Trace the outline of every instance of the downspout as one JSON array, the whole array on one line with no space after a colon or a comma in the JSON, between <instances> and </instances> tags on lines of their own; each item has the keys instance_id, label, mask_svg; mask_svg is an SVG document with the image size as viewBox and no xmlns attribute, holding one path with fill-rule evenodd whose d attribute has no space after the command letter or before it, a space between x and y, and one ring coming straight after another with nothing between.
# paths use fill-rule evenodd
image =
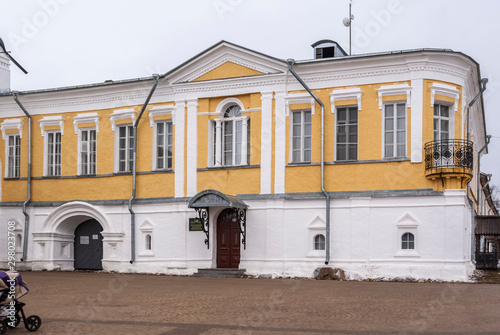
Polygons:
<instances>
[{"instance_id":1,"label":"downspout","mask_svg":"<svg viewBox=\"0 0 500 335\"><path fill-rule=\"evenodd\" d=\"M478 207L478 211L479 215L481 213L480 208L481 205L480 200L482 192L480 190L480 173L481 175L480 166L480 160L482 151L486 149L490 142L491 136L492 135L487 135L486 138L486 142L484 146L478 151L478 169L477 190ZM488 179L488 181L485 185L485 186L488 185L489 181Z\"/></svg>"},{"instance_id":2,"label":"downspout","mask_svg":"<svg viewBox=\"0 0 500 335\"><path fill-rule=\"evenodd\" d=\"M28 165L27 194L27 198L23 204L22 209L23 213L25 217L25 222L23 244L23 252L22 256L21 261L27 260L27 253L29 225L29 220L30 218L26 208L31 200L31 171L32 143L32 133L31 128L32 120L31 116L18 99L18 93L14 91L12 93L15 101L25 114L28 118Z\"/></svg>"},{"instance_id":3,"label":"downspout","mask_svg":"<svg viewBox=\"0 0 500 335\"><path fill-rule=\"evenodd\" d=\"M476 263L475 256L475 233L474 235L475 228L474 211L475 213L474 202L471 196L471 185L472 178L467 185L467 198L471 205L471 260L474 264ZM470 129L471 119L470 110L473 105L486 89L486 85L488 82L488 78L482 78L481 81L482 87L478 94L473 98L467 107L467 141L471 140L470 139ZM479 153L478 156L478 177L480 179L479 162ZM477 201L478 207L480 202ZM478 178L478 185L480 183Z\"/></svg>"},{"instance_id":4,"label":"downspout","mask_svg":"<svg viewBox=\"0 0 500 335\"><path fill-rule=\"evenodd\" d=\"M325 133L325 120L324 105L321 101L311 90L293 69L294 59L287 59L288 67L292 74L297 80L306 90L311 96L321 107L321 173L321 189L326 198L326 241L325 246L326 252L325 265L329 265L330 253L330 195L326 190L324 184L324 171Z\"/></svg>"},{"instance_id":5,"label":"downspout","mask_svg":"<svg viewBox=\"0 0 500 335\"><path fill-rule=\"evenodd\" d=\"M141 110L138 116L133 125L133 134L134 138L133 147L133 162L132 173L133 177L132 188L132 195L128 203L128 209L131 215L131 258L130 263L133 264L135 260L135 212L133 211L132 204L136 196L136 164L137 142L137 127L140 120L155 90L158 84L158 81L161 76L154 74L153 77L154 81L155 81L146 100L143 105Z\"/></svg>"}]
</instances>

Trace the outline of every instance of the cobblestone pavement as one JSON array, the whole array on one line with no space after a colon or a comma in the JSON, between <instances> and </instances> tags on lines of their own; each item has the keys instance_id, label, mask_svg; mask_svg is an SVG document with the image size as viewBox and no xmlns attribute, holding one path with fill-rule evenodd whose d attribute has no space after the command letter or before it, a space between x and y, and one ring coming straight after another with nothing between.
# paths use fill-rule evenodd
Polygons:
<instances>
[{"instance_id":1,"label":"cobblestone pavement","mask_svg":"<svg viewBox=\"0 0 500 335\"><path fill-rule=\"evenodd\" d=\"M246 335L365 334L500 334L500 284L402 283L376 282L352 282L280 279L222 279L126 274L74 272L24 272L23 277L32 291L22 299L26 304L25 310L27 314L38 314L42 319L42 326L35 334L153 334L196 334L205 335L240 334ZM21 326L17 329L8 330L6 334L28 334L27 330Z\"/></svg>"}]
</instances>

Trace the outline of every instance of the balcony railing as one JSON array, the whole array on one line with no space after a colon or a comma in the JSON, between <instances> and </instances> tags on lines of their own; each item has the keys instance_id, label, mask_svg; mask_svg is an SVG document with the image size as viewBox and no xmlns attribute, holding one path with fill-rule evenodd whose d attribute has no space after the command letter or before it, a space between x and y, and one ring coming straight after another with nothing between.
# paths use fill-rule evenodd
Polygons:
<instances>
[{"instance_id":1,"label":"balcony railing","mask_svg":"<svg viewBox=\"0 0 500 335\"><path fill-rule=\"evenodd\" d=\"M470 141L449 139L451 140L444 140L428 142L425 146L425 168L427 173L432 173L437 169L452 169L456 168L472 170L473 166L473 143ZM432 171L427 171L428 170L434 170Z\"/></svg>"}]
</instances>

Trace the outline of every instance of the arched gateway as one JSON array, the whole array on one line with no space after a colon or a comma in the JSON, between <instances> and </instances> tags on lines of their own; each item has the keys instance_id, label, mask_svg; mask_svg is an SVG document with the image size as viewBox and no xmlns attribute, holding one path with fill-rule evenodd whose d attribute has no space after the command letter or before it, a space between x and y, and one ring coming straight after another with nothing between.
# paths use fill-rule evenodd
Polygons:
<instances>
[{"instance_id":1,"label":"arched gateway","mask_svg":"<svg viewBox=\"0 0 500 335\"><path fill-rule=\"evenodd\" d=\"M61 205L48 216L43 225L41 231L33 233L33 245L31 261L35 270L44 269L51 270L59 268L63 270L82 269L100 269L105 268L101 260L111 257L109 247L116 249L117 244L121 244L124 234L120 232L110 232L110 221L106 214L98 207L85 202L75 201Z\"/></svg>"}]
</instances>

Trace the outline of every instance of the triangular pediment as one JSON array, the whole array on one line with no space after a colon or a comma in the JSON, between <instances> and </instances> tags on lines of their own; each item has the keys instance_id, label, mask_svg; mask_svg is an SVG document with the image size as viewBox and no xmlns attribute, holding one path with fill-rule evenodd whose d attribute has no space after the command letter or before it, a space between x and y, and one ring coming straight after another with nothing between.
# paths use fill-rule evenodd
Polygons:
<instances>
[{"instance_id":1,"label":"triangular pediment","mask_svg":"<svg viewBox=\"0 0 500 335\"><path fill-rule=\"evenodd\" d=\"M319 216L316 216L313 220L312 219L308 225L309 230L310 229L326 229L326 224L324 219Z\"/></svg>"},{"instance_id":2,"label":"triangular pediment","mask_svg":"<svg viewBox=\"0 0 500 335\"><path fill-rule=\"evenodd\" d=\"M400 217L396 223L399 226L418 226L419 222L411 213L407 212L405 214Z\"/></svg>"},{"instance_id":3,"label":"triangular pediment","mask_svg":"<svg viewBox=\"0 0 500 335\"><path fill-rule=\"evenodd\" d=\"M173 70L168 75L169 79L173 84L205 81L254 76L262 76L272 74L284 73L287 69L287 65L285 61L250 50L225 41L222 41L189 60Z\"/></svg>"},{"instance_id":4,"label":"triangular pediment","mask_svg":"<svg viewBox=\"0 0 500 335\"><path fill-rule=\"evenodd\" d=\"M148 219L147 219L140 225L139 229L142 230L152 230L154 228L154 224Z\"/></svg>"}]
</instances>

